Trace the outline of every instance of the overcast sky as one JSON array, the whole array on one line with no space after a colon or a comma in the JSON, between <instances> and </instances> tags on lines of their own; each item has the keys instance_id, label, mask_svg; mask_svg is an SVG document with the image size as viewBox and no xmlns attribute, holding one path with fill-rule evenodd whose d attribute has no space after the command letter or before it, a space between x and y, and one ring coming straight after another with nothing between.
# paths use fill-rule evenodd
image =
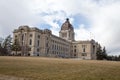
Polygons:
<instances>
[{"instance_id":1,"label":"overcast sky","mask_svg":"<svg viewBox=\"0 0 120 80\"><path fill-rule=\"evenodd\" d=\"M94 39L100 43L101 45L106 47L107 51L110 54L117 55L119 54L120 56L120 36L119 38L120 32L120 0L0 0L0 37L1 37L5 38L7 35L12 34L12 31L22 25L27 25L31 27L37 27L40 29L44 29L46 28L51 29L53 34L58 35L59 35L59 31L63 22L65 22L65 18L69 18L71 23L74 27L75 31L75 36L76 40L87 40Z\"/></svg>"}]
</instances>

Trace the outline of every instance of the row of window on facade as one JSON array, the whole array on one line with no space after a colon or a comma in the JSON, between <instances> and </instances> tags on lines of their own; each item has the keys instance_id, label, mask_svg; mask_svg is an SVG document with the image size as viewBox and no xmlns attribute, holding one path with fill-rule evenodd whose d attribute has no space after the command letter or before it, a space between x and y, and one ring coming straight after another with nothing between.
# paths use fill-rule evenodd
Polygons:
<instances>
[{"instance_id":1,"label":"row of window on facade","mask_svg":"<svg viewBox=\"0 0 120 80\"><path fill-rule=\"evenodd\" d=\"M50 41L54 44L55 44L63 45L67 47L70 46L66 44L59 41L52 40Z\"/></svg>"},{"instance_id":2,"label":"row of window on facade","mask_svg":"<svg viewBox=\"0 0 120 80\"><path fill-rule=\"evenodd\" d=\"M82 45L82 48L87 48L87 45ZM77 48L77 46L75 45L72 46L73 48Z\"/></svg>"},{"instance_id":3,"label":"row of window on facade","mask_svg":"<svg viewBox=\"0 0 120 80\"><path fill-rule=\"evenodd\" d=\"M25 33L23 34L22 35L22 40L24 40L24 38L26 35L26 33ZM28 36L32 38L34 36L31 34ZM15 39L16 38L19 36L15 35ZM38 35L38 38L40 38L40 35ZM20 34L19 35L20 37Z\"/></svg>"},{"instance_id":4,"label":"row of window on facade","mask_svg":"<svg viewBox=\"0 0 120 80\"><path fill-rule=\"evenodd\" d=\"M37 39L40 39L40 35L36 36L39 38ZM30 33L30 37L33 37L32 33L31 35Z\"/></svg>"},{"instance_id":5,"label":"row of window on facade","mask_svg":"<svg viewBox=\"0 0 120 80\"><path fill-rule=\"evenodd\" d=\"M40 52L40 50L41 49L37 48L37 52ZM31 51L31 48L29 48L29 51Z\"/></svg>"},{"instance_id":6,"label":"row of window on facade","mask_svg":"<svg viewBox=\"0 0 120 80\"><path fill-rule=\"evenodd\" d=\"M56 45L52 45L52 50L57 50L68 51L68 48L66 47L64 47Z\"/></svg>"},{"instance_id":7,"label":"row of window on facade","mask_svg":"<svg viewBox=\"0 0 120 80\"><path fill-rule=\"evenodd\" d=\"M52 44L50 48L48 45L48 43L46 43L46 48L49 48L53 50L57 50L68 51L68 48L66 47L64 47L57 45Z\"/></svg>"},{"instance_id":8,"label":"row of window on facade","mask_svg":"<svg viewBox=\"0 0 120 80\"><path fill-rule=\"evenodd\" d=\"M51 48L53 50L57 50L68 51L68 48L60 46L54 45L52 45ZM46 48L49 48L51 47L48 47L48 43L46 43ZM38 47L39 45L39 40L37 45ZM30 40L30 44L31 46L31 42Z\"/></svg>"},{"instance_id":9,"label":"row of window on facade","mask_svg":"<svg viewBox=\"0 0 120 80\"><path fill-rule=\"evenodd\" d=\"M68 51L68 48L56 45L52 45L51 48L53 50L57 50ZM37 44L38 47L40 45L40 41L38 39ZM32 45L32 39L30 39L29 44L30 45ZM46 48L50 48L48 45L48 43L46 43Z\"/></svg>"},{"instance_id":10,"label":"row of window on facade","mask_svg":"<svg viewBox=\"0 0 120 80\"><path fill-rule=\"evenodd\" d=\"M87 56L87 53L82 53L81 56ZM76 55L78 54L74 54L74 57L78 56Z\"/></svg>"},{"instance_id":11,"label":"row of window on facade","mask_svg":"<svg viewBox=\"0 0 120 80\"><path fill-rule=\"evenodd\" d=\"M52 50L52 53L50 54L61 55L65 55L67 53L64 53ZM87 56L87 53L82 53L81 56ZM37 52L41 51L39 50L41 49L37 48ZM76 56L76 54L73 55ZM31 52L31 47L30 50Z\"/></svg>"},{"instance_id":12,"label":"row of window on facade","mask_svg":"<svg viewBox=\"0 0 120 80\"><path fill-rule=\"evenodd\" d=\"M41 45L40 44L40 40L37 40L37 46ZM32 39L29 40L29 45L32 45Z\"/></svg>"},{"instance_id":13,"label":"row of window on facade","mask_svg":"<svg viewBox=\"0 0 120 80\"><path fill-rule=\"evenodd\" d=\"M51 54L60 55L65 55L66 53L59 52L57 51L53 51L52 49ZM37 52L41 51L39 50L41 49L37 48Z\"/></svg>"},{"instance_id":14,"label":"row of window on facade","mask_svg":"<svg viewBox=\"0 0 120 80\"><path fill-rule=\"evenodd\" d=\"M65 53L58 52L56 51L52 51L52 54L58 55L62 55L60 56L67 54Z\"/></svg>"},{"instance_id":15,"label":"row of window on facade","mask_svg":"<svg viewBox=\"0 0 120 80\"><path fill-rule=\"evenodd\" d=\"M77 51L77 49L73 49L72 52L76 53ZM82 52L86 52L86 49L84 48L83 47Z\"/></svg>"}]
</instances>

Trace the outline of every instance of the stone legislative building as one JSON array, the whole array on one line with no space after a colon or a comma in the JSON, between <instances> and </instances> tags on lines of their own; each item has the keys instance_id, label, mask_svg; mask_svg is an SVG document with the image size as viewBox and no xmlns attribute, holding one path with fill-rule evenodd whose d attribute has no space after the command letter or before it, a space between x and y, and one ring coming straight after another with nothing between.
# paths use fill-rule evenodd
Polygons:
<instances>
[{"instance_id":1,"label":"stone legislative building","mask_svg":"<svg viewBox=\"0 0 120 80\"><path fill-rule=\"evenodd\" d=\"M17 51L17 54L16 51L12 51L13 56L14 55L29 56L36 56L53 57L71 58L88 59L92 59L92 60L96 59L96 54L98 46L98 43L93 40L94 39L90 40L82 41L77 41L74 39L75 35L74 28L71 23L70 24L68 17L65 22L62 24L61 29L59 33L59 37L55 35L53 35L51 30L46 29L42 30L35 27L31 28L31 27L24 25L26 26L21 26L13 31L13 43L17 40L21 48L21 50Z\"/></svg>"}]
</instances>

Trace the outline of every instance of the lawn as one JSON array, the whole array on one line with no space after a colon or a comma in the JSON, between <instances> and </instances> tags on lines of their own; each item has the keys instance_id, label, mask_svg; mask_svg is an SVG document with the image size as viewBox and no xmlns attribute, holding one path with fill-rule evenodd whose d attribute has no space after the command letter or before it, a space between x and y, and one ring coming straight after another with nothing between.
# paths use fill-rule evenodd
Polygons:
<instances>
[{"instance_id":1,"label":"lawn","mask_svg":"<svg viewBox=\"0 0 120 80\"><path fill-rule=\"evenodd\" d=\"M69 59L56 58L52 58L36 57L5 57L1 56L0 59L0 80L120 80L120 62L110 61L103 61L87 60Z\"/></svg>"}]
</instances>

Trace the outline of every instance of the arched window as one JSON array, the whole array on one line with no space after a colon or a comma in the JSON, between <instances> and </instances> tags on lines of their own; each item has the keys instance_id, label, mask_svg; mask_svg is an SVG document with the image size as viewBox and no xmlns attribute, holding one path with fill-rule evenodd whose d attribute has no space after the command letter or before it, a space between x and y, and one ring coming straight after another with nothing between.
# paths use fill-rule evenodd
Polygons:
<instances>
[{"instance_id":1,"label":"arched window","mask_svg":"<svg viewBox=\"0 0 120 80\"><path fill-rule=\"evenodd\" d=\"M29 45L32 45L32 40L30 38Z\"/></svg>"}]
</instances>

